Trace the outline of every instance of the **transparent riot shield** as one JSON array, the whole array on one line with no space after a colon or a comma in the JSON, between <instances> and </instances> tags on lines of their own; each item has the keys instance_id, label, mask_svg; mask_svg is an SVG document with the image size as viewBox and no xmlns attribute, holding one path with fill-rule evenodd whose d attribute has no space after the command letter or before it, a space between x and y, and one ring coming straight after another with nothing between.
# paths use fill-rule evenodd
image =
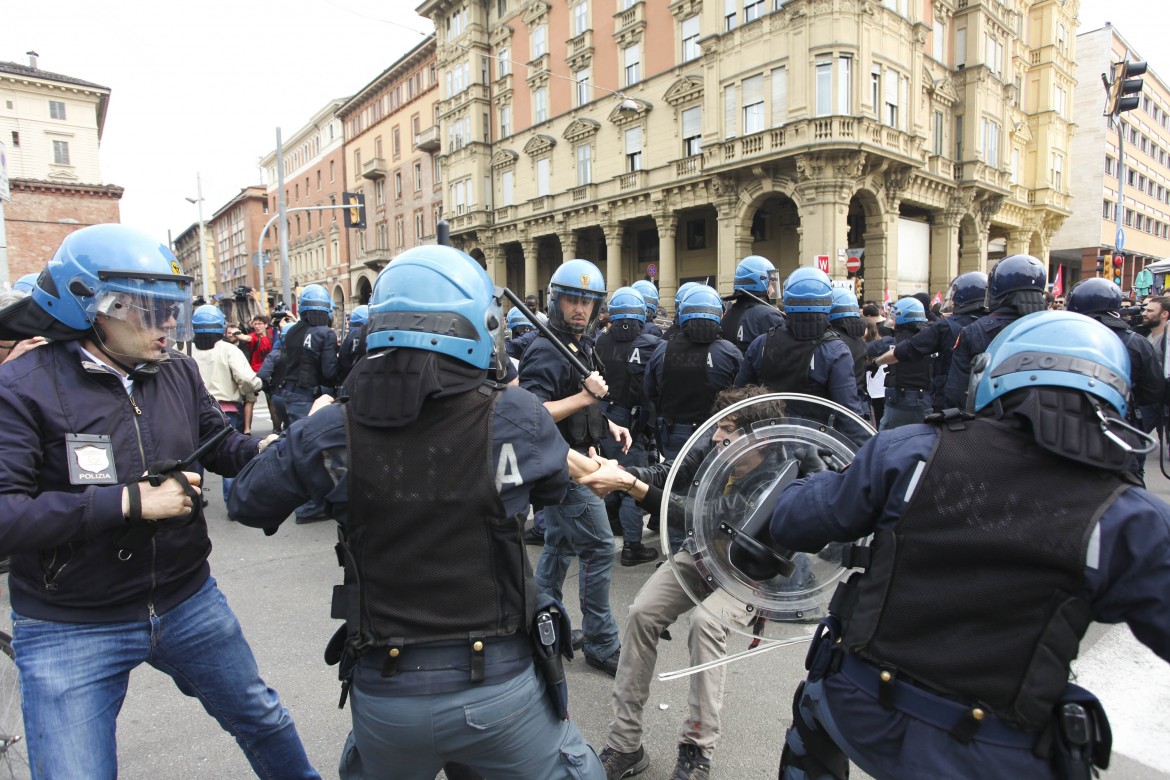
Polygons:
<instances>
[{"instance_id":1,"label":"transparent riot shield","mask_svg":"<svg viewBox=\"0 0 1170 780\"><path fill-rule=\"evenodd\" d=\"M752 637L769 636L760 629L763 625L812 624L826 616L832 593L850 571L842 566L842 544L832 544L813 554L779 549L766 531L781 490L811 467L844 468L874 431L862 418L834 403L816 397L797 394L772 394L749 399L722 411L696 430L679 454L666 482L661 513L665 524L670 512L680 512L677 498L672 509L669 495L685 493L685 550L690 552L703 580L703 592L693 592L670 552L667 536L663 533L663 551L683 588L699 608L735 633ZM750 626L734 625L704 607L704 597L720 589L759 619ZM674 484L683 458L695 447L710 449L686 490ZM718 427L718 423L731 417L755 420L732 433ZM751 406L764 404L769 413L777 409L776 400L784 403L781 417L752 414ZM780 630L770 636L791 636L793 632Z\"/></svg>"}]
</instances>

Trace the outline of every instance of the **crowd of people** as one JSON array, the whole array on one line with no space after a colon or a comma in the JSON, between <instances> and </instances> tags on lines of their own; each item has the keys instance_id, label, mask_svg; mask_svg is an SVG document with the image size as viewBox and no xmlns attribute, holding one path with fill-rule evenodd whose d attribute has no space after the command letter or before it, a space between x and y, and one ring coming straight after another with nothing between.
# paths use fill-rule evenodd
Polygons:
<instances>
[{"instance_id":1,"label":"crowd of people","mask_svg":"<svg viewBox=\"0 0 1170 780\"><path fill-rule=\"evenodd\" d=\"M1126 303L1113 282L1088 278L1059 299L1047 292L1047 267L1023 254L957 277L941 305L917 295L865 305L821 271L802 266L782 281L769 259L750 255L737 265L730 297L701 282L681 285L668 308L650 279L609 292L601 271L586 259L567 260L552 273L541 313L534 295L505 313L505 297L475 260L451 246L416 247L393 259L340 335L327 290L308 284L292 317L231 322L216 305L192 306L191 282L165 246L126 226L100 225L72 232L43 270L0 307L0 337L10 342L0 376L0 555L9 555L15 649L33 777L116 777L116 718L133 669L146 662L173 678L234 736L260 778L316 778L290 715L266 683L207 562L210 546L201 487L204 469L221 475L230 518L273 534L286 521L335 520L342 576L329 609L341 625L327 647L354 724L338 763L342 778L625 778L650 767L642 720L661 636L701 599L689 622L688 646L695 666L724 658L730 632L763 628L751 607L703 577L687 488L711 454L782 418L839 431L857 455L847 467L825 452L765 447L736 465L704 511L744 519L790 467L800 476L776 495L754 544L780 560L848 543L851 575L819 623L777 762L784 779L847 777L851 761L875 777L1082 777L1108 763L1108 724L1099 702L1069 681L1069 666L1090 621L1126 622L1142 642L1170 661L1170 508L1142 489L1143 466L1163 417L1170 298ZM690 676L689 710L680 731L672 780L712 777L726 671L718 666ZM613 722L595 751L572 721L563 663L581 651L588 666L613 678ZM648 534L668 538L672 565L652 568L621 627L609 602L613 567L657 562ZM252 436L252 409L262 390L276 432ZM732 556L743 577L765 583L777 573ZM563 583L577 559L577 609L563 605ZM541 546L534 568L524 545Z\"/></svg>"}]
</instances>

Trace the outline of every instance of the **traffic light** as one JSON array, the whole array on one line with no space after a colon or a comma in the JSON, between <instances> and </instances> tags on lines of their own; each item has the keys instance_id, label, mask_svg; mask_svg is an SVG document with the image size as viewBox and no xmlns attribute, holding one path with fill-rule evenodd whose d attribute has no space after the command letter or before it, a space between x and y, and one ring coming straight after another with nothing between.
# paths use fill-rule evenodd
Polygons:
<instances>
[{"instance_id":1,"label":"traffic light","mask_svg":"<svg viewBox=\"0 0 1170 780\"><path fill-rule=\"evenodd\" d=\"M864 288L864 279L859 276L853 278L854 284L854 290L855 296L858 300L860 302L864 300L863 296Z\"/></svg>"},{"instance_id":2,"label":"traffic light","mask_svg":"<svg viewBox=\"0 0 1170 780\"><path fill-rule=\"evenodd\" d=\"M1099 279L1105 276L1105 267L1108 262L1111 266L1111 257L1107 255L1103 256L1098 256L1096 266L1096 275Z\"/></svg>"},{"instance_id":3,"label":"traffic light","mask_svg":"<svg viewBox=\"0 0 1170 780\"><path fill-rule=\"evenodd\" d=\"M357 193L343 192L342 197L343 201L348 207L343 210L343 223L346 228L363 229L366 227L365 215L365 199L363 194Z\"/></svg>"},{"instance_id":4,"label":"traffic light","mask_svg":"<svg viewBox=\"0 0 1170 780\"><path fill-rule=\"evenodd\" d=\"M1106 110L1106 116L1116 116L1123 112L1129 111L1140 107L1141 95L1144 83L1141 77L1146 71L1148 66L1145 61L1126 61L1111 64L1111 78L1107 82L1108 94Z\"/></svg>"},{"instance_id":5,"label":"traffic light","mask_svg":"<svg viewBox=\"0 0 1170 780\"><path fill-rule=\"evenodd\" d=\"M1112 281L1121 288L1122 285L1122 280L1124 259L1124 255L1120 254L1116 254L1113 258L1112 267Z\"/></svg>"}]
</instances>

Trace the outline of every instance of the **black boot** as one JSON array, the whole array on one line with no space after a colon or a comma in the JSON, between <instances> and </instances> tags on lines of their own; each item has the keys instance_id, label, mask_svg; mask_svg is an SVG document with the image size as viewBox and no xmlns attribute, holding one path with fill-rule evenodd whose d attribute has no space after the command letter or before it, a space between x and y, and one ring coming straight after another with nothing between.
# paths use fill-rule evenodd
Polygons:
<instances>
[{"instance_id":1,"label":"black boot","mask_svg":"<svg viewBox=\"0 0 1170 780\"><path fill-rule=\"evenodd\" d=\"M644 563L653 561L658 558L658 552L650 548L639 542L631 542L624 544L621 555L621 564L624 566L633 566Z\"/></svg>"}]
</instances>

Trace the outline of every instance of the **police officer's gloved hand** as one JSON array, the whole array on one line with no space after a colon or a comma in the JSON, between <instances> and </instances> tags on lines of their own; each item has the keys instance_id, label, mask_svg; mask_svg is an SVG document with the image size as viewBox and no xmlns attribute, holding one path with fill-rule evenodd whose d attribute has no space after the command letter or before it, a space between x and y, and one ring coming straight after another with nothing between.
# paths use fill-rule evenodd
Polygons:
<instances>
[{"instance_id":1,"label":"police officer's gloved hand","mask_svg":"<svg viewBox=\"0 0 1170 780\"><path fill-rule=\"evenodd\" d=\"M812 474L827 470L827 464L822 459L815 448L810 446L798 448L794 453L799 465L799 476L803 477Z\"/></svg>"},{"instance_id":2,"label":"police officer's gloved hand","mask_svg":"<svg viewBox=\"0 0 1170 780\"><path fill-rule=\"evenodd\" d=\"M877 374L880 368L878 364L874 362L869 362L866 367L866 370L870 377L876 377Z\"/></svg>"}]
</instances>

